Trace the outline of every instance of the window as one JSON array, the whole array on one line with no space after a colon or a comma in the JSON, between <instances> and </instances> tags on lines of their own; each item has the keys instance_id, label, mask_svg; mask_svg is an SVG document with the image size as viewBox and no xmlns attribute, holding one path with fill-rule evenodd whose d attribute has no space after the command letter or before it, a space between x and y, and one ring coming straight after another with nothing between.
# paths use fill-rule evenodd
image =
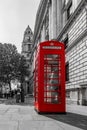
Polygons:
<instances>
[{"instance_id":1,"label":"window","mask_svg":"<svg viewBox=\"0 0 87 130\"><path fill-rule=\"evenodd\" d=\"M55 103L53 104L57 103L55 104L61 103L61 84L60 86L61 82L61 56L56 54L48 54L44 55L44 102L47 103L53 103L51 104Z\"/></svg>"},{"instance_id":2,"label":"window","mask_svg":"<svg viewBox=\"0 0 87 130\"><path fill-rule=\"evenodd\" d=\"M67 20L70 18L71 14L72 1L73 0L70 0L67 4Z\"/></svg>"},{"instance_id":3,"label":"window","mask_svg":"<svg viewBox=\"0 0 87 130\"><path fill-rule=\"evenodd\" d=\"M70 15L70 6L67 10L67 19L69 19Z\"/></svg>"},{"instance_id":4,"label":"window","mask_svg":"<svg viewBox=\"0 0 87 130\"><path fill-rule=\"evenodd\" d=\"M28 31L28 34L30 34L30 31Z\"/></svg>"},{"instance_id":5,"label":"window","mask_svg":"<svg viewBox=\"0 0 87 130\"><path fill-rule=\"evenodd\" d=\"M52 0L49 0L49 4L52 4Z\"/></svg>"},{"instance_id":6,"label":"window","mask_svg":"<svg viewBox=\"0 0 87 130\"><path fill-rule=\"evenodd\" d=\"M65 46L65 50L68 46L68 34L64 41Z\"/></svg>"},{"instance_id":7,"label":"window","mask_svg":"<svg viewBox=\"0 0 87 130\"><path fill-rule=\"evenodd\" d=\"M68 4L69 0L64 0L66 5Z\"/></svg>"},{"instance_id":8,"label":"window","mask_svg":"<svg viewBox=\"0 0 87 130\"><path fill-rule=\"evenodd\" d=\"M30 37L28 37L28 43L30 41Z\"/></svg>"},{"instance_id":9,"label":"window","mask_svg":"<svg viewBox=\"0 0 87 130\"><path fill-rule=\"evenodd\" d=\"M69 81L69 62L67 62L66 65L66 81Z\"/></svg>"},{"instance_id":10,"label":"window","mask_svg":"<svg viewBox=\"0 0 87 130\"><path fill-rule=\"evenodd\" d=\"M31 45L29 43L28 45L28 51L32 50L31 49Z\"/></svg>"},{"instance_id":11,"label":"window","mask_svg":"<svg viewBox=\"0 0 87 130\"><path fill-rule=\"evenodd\" d=\"M63 27L64 27L67 21L70 17L73 12L73 6L72 8L73 3L72 5L72 0L67 0L69 1L64 1L63 4L62 8L63 16Z\"/></svg>"},{"instance_id":12,"label":"window","mask_svg":"<svg viewBox=\"0 0 87 130\"><path fill-rule=\"evenodd\" d=\"M68 34L66 34L66 35L62 42L63 42L65 46L65 50L68 46Z\"/></svg>"},{"instance_id":13,"label":"window","mask_svg":"<svg viewBox=\"0 0 87 130\"><path fill-rule=\"evenodd\" d=\"M45 40L49 40L49 13L47 11L47 15L45 20L46 24L45 22L46 26L44 27L46 27L45 30L46 28Z\"/></svg>"},{"instance_id":14,"label":"window","mask_svg":"<svg viewBox=\"0 0 87 130\"><path fill-rule=\"evenodd\" d=\"M48 30L46 30L46 34L45 39L48 40L49 40L49 35Z\"/></svg>"},{"instance_id":15,"label":"window","mask_svg":"<svg viewBox=\"0 0 87 130\"><path fill-rule=\"evenodd\" d=\"M28 53L27 56L28 57L31 55Z\"/></svg>"},{"instance_id":16,"label":"window","mask_svg":"<svg viewBox=\"0 0 87 130\"><path fill-rule=\"evenodd\" d=\"M67 91L66 93L66 97L69 98L70 98L70 91Z\"/></svg>"}]
</instances>

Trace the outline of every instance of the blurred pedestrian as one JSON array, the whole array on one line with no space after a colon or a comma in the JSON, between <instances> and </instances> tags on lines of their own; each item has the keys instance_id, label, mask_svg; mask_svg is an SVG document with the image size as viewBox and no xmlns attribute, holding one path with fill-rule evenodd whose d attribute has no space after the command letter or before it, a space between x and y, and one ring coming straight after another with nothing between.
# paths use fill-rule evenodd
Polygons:
<instances>
[{"instance_id":1,"label":"blurred pedestrian","mask_svg":"<svg viewBox=\"0 0 87 130\"><path fill-rule=\"evenodd\" d=\"M16 95L16 102L19 103L20 99L21 92L20 88L17 88Z\"/></svg>"},{"instance_id":2,"label":"blurred pedestrian","mask_svg":"<svg viewBox=\"0 0 87 130\"><path fill-rule=\"evenodd\" d=\"M24 89L22 83L21 86L21 102L24 102Z\"/></svg>"},{"instance_id":3,"label":"blurred pedestrian","mask_svg":"<svg viewBox=\"0 0 87 130\"><path fill-rule=\"evenodd\" d=\"M6 92L6 96L8 100L9 94L9 89L7 87Z\"/></svg>"}]
</instances>

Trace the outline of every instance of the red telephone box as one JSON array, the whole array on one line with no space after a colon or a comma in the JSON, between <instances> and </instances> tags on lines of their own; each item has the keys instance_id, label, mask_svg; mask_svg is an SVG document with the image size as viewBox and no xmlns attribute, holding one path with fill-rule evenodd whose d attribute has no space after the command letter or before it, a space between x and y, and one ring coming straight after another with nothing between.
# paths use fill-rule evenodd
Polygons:
<instances>
[{"instance_id":1,"label":"red telephone box","mask_svg":"<svg viewBox=\"0 0 87 130\"><path fill-rule=\"evenodd\" d=\"M64 44L56 41L45 41L47 42L40 43L37 48L35 56L35 65L34 82L34 89L35 103L34 101L35 109L39 112L57 112L64 113L66 112L65 105L65 59Z\"/></svg>"}]
</instances>

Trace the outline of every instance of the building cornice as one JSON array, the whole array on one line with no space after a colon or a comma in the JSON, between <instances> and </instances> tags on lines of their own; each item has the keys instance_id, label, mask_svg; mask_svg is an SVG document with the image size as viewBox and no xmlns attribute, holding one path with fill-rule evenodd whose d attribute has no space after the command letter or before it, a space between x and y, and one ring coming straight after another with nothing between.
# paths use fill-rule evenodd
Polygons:
<instances>
[{"instance_id":1,"label":"building cornice","mask_svg":"<svg viewBox=\"0 0 87 130\"><path fill-rule=\"evenodd\" d=\"M77 16L86 4L87 4L87 0L82 0L74 12L69 19L64 27L61 31L57 38L57 40L61 41L60 40L61 38L66 31L73 22Z\"/></svg>"}]
</instances>

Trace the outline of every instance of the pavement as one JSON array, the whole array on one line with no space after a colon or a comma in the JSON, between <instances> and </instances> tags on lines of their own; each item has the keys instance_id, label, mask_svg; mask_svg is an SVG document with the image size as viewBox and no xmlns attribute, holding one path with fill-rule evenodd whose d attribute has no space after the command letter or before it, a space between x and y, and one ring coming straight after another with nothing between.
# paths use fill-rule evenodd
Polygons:
<instances>
[{"instance_id":1,"label":"pavement","mask_svg":"<svg viewBox=\"0 0 87 130\"><path fill-rule=\"evenodd\" d=\"M87 108L86 106L68 105L67 104L66 111L67 109L67 113L66 115L54 114L48 114L42 115L37 113L34 109L33 102L33 98L31 97L25 99L25 103L17 103L16 104L15 99L8 99L0 100L0 130L87 130Z\"/></svg>"},{"instance_id":2,"label":"pavement","mask_svg":"<svg viewBox=\"0 0 87 130\"><path fill-rule=\"evenodd\" d=\"M66 105L66 111L72 113L79 114L85 116L87 116L87 106L84 106L72 104L73 105L69 104L71 105Z\"/></svg>"}]
</instances>

